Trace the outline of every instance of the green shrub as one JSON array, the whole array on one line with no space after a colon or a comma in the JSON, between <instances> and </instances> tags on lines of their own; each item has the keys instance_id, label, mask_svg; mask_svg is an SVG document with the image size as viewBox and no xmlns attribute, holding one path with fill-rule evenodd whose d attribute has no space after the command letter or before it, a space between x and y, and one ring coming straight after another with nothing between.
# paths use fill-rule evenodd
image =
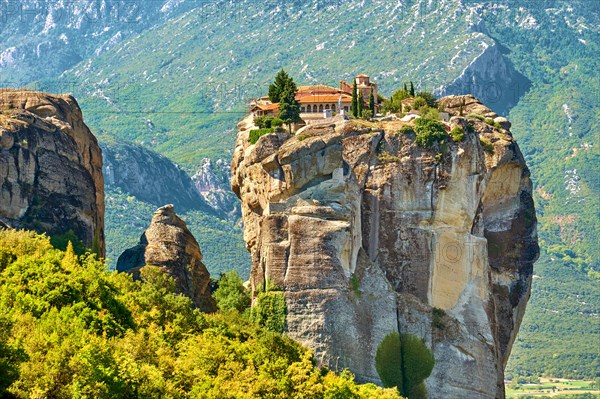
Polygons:
<instances>
[{"instance_id":1,"label":"green shrub","mask_svg":"<svg viewBox=\"0 0 600 399\"><path fill-rule=\"evenodd\" d=\"M427 106L427 104L426 100L420 97L418 97L414 100L413 105L413 109L417 110L423 107Z\"/></svg>"},{"instance_id":2,"label":"green shrub","mask_svg":"<svg viewBox=\"0 0 600 399\"><path fill-rule=\"evenodd\" d=\"M255 129L250 131L249 134L249 142L252 144L256 144L260 137L264 135L273 133L275 131L271 128L265 128L261 129Z\"/></svg>"},{"instance_id":3,"label":"green shrub","mask_svg":"<svg viewBox=\"0 0 600 399\"><path fill-rule=\"evenodd\" d=\"M390 154L390 153L384 150L378 155L378 159L379 163L383 164L390 163L398 162L401 160L398 156Z\"/></svg>"},{"instance_id":4,"label":"green shrub","mask_svg":"<svg viewBox=\"0 0 600 399\"><path fill-rule=\"evenodd\" d=\"M485 118L484 121L485 123L498 129L502 130L502 129L501 125L497 122L493 121L495 120L491 118Z\"/></svg>"},{"instance_id":5,"label":"green shrub","mask_svg":"<svg viewBox=\"0 0 600 399\"><path fill-rule=\"evenodd\" d=\"M230 272L222 274L218 282L218 287L213 296L217 303L219 310L235 310L242 312L250 306L250 297L243 285L243 282L235 270L230 271Z\"/></svg>"},{"instance_id":6,"label":"green shrub","mask_svg":"<svg viewBox=\"0 0 600 399\"><path fill-rule=\"evenodd\" d=\"M284 122L282 119L276 117L271 120L271 127L274 128L283 126Z\"/></svg>"},{"instance_id":7,"label":"green shrub","mask_svg":"<svg viewBox=\"0 0 600 399\"><path fill-rule=\"evenodd\" d=\"M384 387L396 387L401 394L409 399L427 399L427 393L423 381L431 374L435 361L432 351L426 346L423 340L414 335L408 334L400 334L395 332L386 336L379 345L376 354L376 369L382 381Z\"/></svg>"},{"instance_id":8,"label":"green shrub","mask_svg":"<svg viewBox=\"0 0 600 399\"><path fill-rule=\"evenodd\" d=\"M259 116L254 119L254 123L259 129L263 129L274 128L280 126L282 126L284 122L280 118L268 116Z\"/></svg>"},{"instance_id":9,"label":"green shrub","mask_svg":"<svg viewBox=\"0 0 600 399\"><path fill-rule=\"evenodd\" d=\"M63 234L52 236L50 239L51 244L57 249L65 251L70 241L73 246L75 252L79 255L83 255L87 249L84 244L75 234L72 229Z\"/></svg>"},{"instance_id":10,"label":"green shrub","mask_svg":"<svg viewBox=\"0 0 600 399\"><path fill-rule=\"evenodd\" d=\"M265 128L265 117L263 116L259 116L254 118L254 123L257 127L261 128Z\"/></svg>"},{"instance_id":11,"label":"green shrub","mask_svg":"<svg viewBox=\"0 0 600 399\"><path fill-rule=\"evenodd\" d=\"M351 286L352 289L356 296L360 298L362 294L362 292L360 289L360 280L356 274L353 274L350 280Z\"/></svg>"},{"instance_id":12,"label":"green shrub","mask_svg":"<svg viewBox=\"0 0 600 399\"><path fill-rule=\"evenodd\" d=\"M421 108L420 113L421 111L421 116L428 119L437 120L441 120L440 111L435 108L431 108L427 106L428 107Z\"/></svg>"},{"instance_id":13,"label":"green shrub","mask_svg":"<svg viewBox=\"0 0 600 399\"><path fill-rule=\"evenodd\" d=\"M456 126L451 130L450 135L453 141L455 142L459 142L463 141L464 137L464 131L460 126Z\"/></svg>"},{"instance_id":14,"label":"green shrub","mask_svg":"<svg viewBox=\"0 0 600 399\"><path fill-rule=\"evenodd\" d=\"M432 325L437 328L442 330L445 326L443 319L446 315L446 312L442 309L435 307L434 307L432 311Z\"/></svg>"},{"instance_id":15,"label":"green shrub","mask_svg":"<svg viewBox=\"0 0 600 399\"><path fill-rule=\"evenodd\" d=\"M402 89L395 92L389 99L382 101L382 111L385 113L398 113L402 112L402 100L410 97L410 94L405 90Z\"/></svg>"},{"instance_id":16,"label":"green shrub","mask_svg":"<svg viewBox=\"0 0 600 399\"><path fill-rule=\"evenodd\" d=\"M259 326L263 327L271 331L280 333L284 331L286 318L287 309L284 294L278 291L269 291L265 292L261 292L257 298L257 304L252 309L252 318L257 322Z\"/></svg>"},{"instance_id":17,"label":"green shrub","mask_svg":"<svg viewBox=\"0 0 600 399\"><path fill-rule=\"evenodd\" d=\"M421 390L417 388L432 372L435 361L432 351L425 345L424 341L415 335L407 334L401 334L401 344L403 371L404 375L403 378L404 392L400 393L411 399L420 399L421 397L411 396L416 393L420 394Z\"/></svg>"},{"instance_id":18,"label":"green shrub","mask_svg":"<svg viewBox=\"0 0 600 399\"><path fill-rule=\"evenodd\" d=\"M412 127L407 125L403 126L402 126L399 131L400 134L404 134L406 135L413 134L415 133Z\"/></svg>"},{"instance_id":19,"label":"green shrub","mask_svg":"<svg viewBox=\"0 0 600 399\"><path fill-rule=\"evenodd\" d=\"M466 129L468 133L472 134L475 133L475 127L473 122L471 121L467 121L466 125Z\"/></svg>"},{"instance_id":20,"label":"green shrub","mask_svg":"<svg viewBox=\"0 0 600 399\"><path fill-rule=\"evenodd\" d=\"M376 354L376 369L382 382L383 386L387 388L392 387L396 387L401 394L403 390L402 355L400 333L394 332L386 336L379 345Z\"/></svg>"},{"instance_id":21,"label":"green shrub","mask_svg":"<svg viewBox=\"0 0 600 399\"><path fill-rule=\"evenodd\" d=\"M482 121L486 118L484 116L476 113L471 113L467 115L467 118L470 118L477 119Z\"/></svg>"},{"instance_id":22,"label":"green shrub","mask_svg":"<svg viewBox=\"0 0 600 399\"><path fill-rule=\"evenodd\" d=\"M424 91L423 91L416 93L417 98L420 98L424 100L429 107L435 108L437 105L437 99L432 93Z\"/></svg>"},{"instance_id":23,"label":"green shrub","mask_svg":"<svg viewBox=\"0 0 600 399\"><path fill-rule=\"evenodd\" d=\"M433 120L426 118L419 118L415 120L415 126L416 138L415 142L422 148L429 148L437 143L443 142L447 136L443 125L438 121Z\"/></svg>"},{"instance_id":24,"label":"green shrub","mask_svg":"<svg viewBox=\"0 0 600 399\"><path fill-rule=\"evenodd\" d=\"M492 143L486 138L482 137L480 137L480 141L483 151L491 155L495 154L494 153L494 147Z\"/></svg>"}]
</instances>

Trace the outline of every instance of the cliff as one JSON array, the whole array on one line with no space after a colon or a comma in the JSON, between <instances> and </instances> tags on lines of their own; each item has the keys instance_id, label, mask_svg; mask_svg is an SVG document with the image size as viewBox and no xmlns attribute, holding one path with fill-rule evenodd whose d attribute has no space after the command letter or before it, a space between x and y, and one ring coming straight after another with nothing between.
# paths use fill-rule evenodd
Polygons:
<instances>
[{"instance_id":1,"label":"cliff","mask_svg":"<svg viewBox=\"0 0 600 399\"><path fill-rule=\"evenodd\" d=\"M379 343L391 332L418 335L431 347L436 360L433 372L426 382L431 398L504 398L504 370L529 297L534 263L538 255L536 223L529 173L519 148L509 132L510 124L471 96L442 98L451 118L445 130L460 126L465 130L464 140L456 143L449 138L437 151L417 147L414 134L398 133L404 122L372 122L342 120L303 128L292 137L285 133L262 136L254 146L248 142L249 132L254 127L251 116L241 121L232 164L232 189L241 198L245 240L252 257L251 284L254 291L265 288L267 280L284 291L287 304L287 334L314 349L319 363L338 369L347 367L362 381L381 382L375 369L375 356ZM473 112L496 119L497 128L478 119L459 117L461 102L465 116Z\"/></svg>"},{"instance_id":2,"label":"cliff","mask_svg":"<svg viewBox=\"0 0 600 399\"><path fill-rule=\"evenodd\" d=\"M481 99L496 112L502 115L507 115L512 108L517 105L519 100L531 87L531 82L524 75L517 71L512 63L504 54L501 45L495 43L491 45L484 44L482 52L472 60L454 80L436 89L434 93L440 96L451 95L460 95L470 93Z\"/></svg>"},{"instance_id":3,"label":"cliff","mask_svg":"<svg viewBox=\"0 0 600 399\"><path fill-rule=\"evenodd\" d=\"M141 237L138 245L125 251L119 258L117 264L117 271L132 273L137 279L139 275L139 269L144 266L156 266L175 279L178 291L192 299L194 305L204 312L216 312L216 304L210 293L209 287L210 279L209 273L202 261L202 253L196 240L188 229L184 221L177 216L171 204L158 209L153 216L150 226Z\"/></svg>"},{"instance_id":4,"label":"cliff","mask_svg":"<svg viewBox=\"0 0 600 399\"><path fill-rule=\"evenodd\" d=\"M104 185L102 171L102 155L96 139L84 123L82 113L75 99L67 95L57 95L25 90L1 89L0 94L0 222L8 226L45 232L52 236L64 234L72 230L77 237L101 256L105 255L104 228Z\"/></svg>"},{"instance_id":5,"label":"cliff","mask_svg":"<svg viewBox=\"0 0 600 399\"><path fill-rule=\"evenodd\" d=\"M226 214L228 219L236 221L241 217L241 212L238 199L231 191L230 177L231 175L229 163L221 159L213 160L206 158L202 160L200 167L191 178L195 185L196 189L205 200L213 209Z\"/></svg>"},{"instance_id":6,"label":"cliff","mask_svg":"<svg viewBox=\"0 0 600 399\"><path fill-rule=\"evenodd\" d=\"M172 203L178 209L183 211L194 210L202 210L209 213L222 213L208 205L202 195L197 191L195 184L185 171L176 165L169 159L157 153L142 146L131 143L103 144L104 166L103 170L106 186L118 187L142 201L160 206L166 203Z\"/></svg>"}]
</instances>

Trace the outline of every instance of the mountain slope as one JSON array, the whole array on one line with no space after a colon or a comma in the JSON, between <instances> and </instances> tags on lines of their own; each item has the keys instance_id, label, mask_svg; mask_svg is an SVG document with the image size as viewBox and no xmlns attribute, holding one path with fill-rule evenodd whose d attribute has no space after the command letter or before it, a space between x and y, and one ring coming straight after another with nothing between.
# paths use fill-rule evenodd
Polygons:
<instances>
[{"instance_id":1,"label":"mountain slope","mask_svg":"<svg viewBox=\"0 0 600 399\"><path fill-rule=\"evenodd\" d=\"M16 86L45 78L53 78L82 61L108 51L125 39L142 31L153 25L176 15L194 6L193 1L183 2L175 0L153 1L141 3L123 0L84 0L76 1L24 0L17 2L9 0L1 0L0 5L0 44L0 80L6 84Z\"/></svg>"},{"instance_id":2,"label":"mountain slope","mask_svg":"<svg viewBox=\"0 0 600 399\"><path fill-rule=\"evenodd\" d=\"M275 72L283 66L301 85L320 82L336 86L339 79L349 79L361 72L370 74L385 94L391 94L403 81L414 80L418 87L431 89L454 79L486 48L493 45L493 40L471 28L470 10L455 1L444 1L433 7L421 2L395 4L385 1L357 4L341 3L325 8L319 2L286 2L284 6L271 8L252 1L241 1L230 7L226 1L220 14L207 13L206 7L200 7L122 43L113 50L68 72L62 80L79 82L76 92L85 104L88 117L101 135L105 132L124 139L149 142L156 149L193 172L203 157L216 157L223 148L231 148L234 137L233 126L245 111L250 98L264 94ZM154 125L152 133L146 126L148 119ZM156 101L156 92L164 94Z\"/></svg>"},{"instance_id":3,"label":"mountain slope","mask_svg":"<svg viewBox=\"0 0 600 399\"><path fill-rule=\"evenodd\" d=\"M130 27L109 49L95 52L113 34L126 31L120 21L90 26L88 32L72 36L66 22L47 34L36 35L44 29L12 23L1 27L2 49L0 79L12 81L5 62L11 58L24 64L22 82L47 78L35 86L54 92L72 91L80 101L86 120L103 142L116 138L139 142L175 161L191 175L202 169L205 158L230 158L235 126L251 97L266 94L268 84L278 69L286 68L298 83L324 83L334 85L360 72L369 73L386 96L411 79L420 88L437 89L458 82L457 92L466 88L459 76L479 71L475 76L511 101L502 104L513 124L512 130L531 169L542 250L531 301L508 368L520 373L548 372L556 376L577 375L591 377L598 375L599 318L598 287L598 238L600 185L597 178L599 159L598 51L600 3L593 1L492 1L452 0L433 2L427 0L342 2L306 1L172 1L173 13L159 13L165 2L140 2L140 29ZM107 236L110 241L111 229L133 245L147 224L152 207L121 191L107 189ZM204 249L203 236L222 244L242 236L232 223L193 213L211 226L196 235ZM50 36L60 38L62 29L70 37L69 47L56 44L40 58L35 51ZM81 47L89 50L75 52L83 60L57 80L56 75L78 61L68 61L69 52ZM220 263L221 254L215 252L213 266L226 269L244 257L233 256ZM6 53L12 47L25 50L20 59ZM490 104L496 91L481 99ZM107 35L93 36L108 27ZM122 4L104 1L93 4ZM525 95L524 83L531 86ZM46 4L32 1L23 4Z\"/></svg>"}]
</instances>

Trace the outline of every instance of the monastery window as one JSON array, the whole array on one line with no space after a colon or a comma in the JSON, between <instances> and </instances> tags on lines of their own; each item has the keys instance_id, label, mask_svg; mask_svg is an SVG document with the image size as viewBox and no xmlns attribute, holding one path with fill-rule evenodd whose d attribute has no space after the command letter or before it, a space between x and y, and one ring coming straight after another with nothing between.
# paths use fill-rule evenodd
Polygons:
<instances>
[{"instance_id":1,"label":"monastery window","mask_svg":"<svg viewBox=\"0 0 600 399\"><path fill-rule=\"evenodd\" d=\"M323 105L321 105L323 104L319 105L319 112L323 112Z\"/></svg>"}]
</instances>

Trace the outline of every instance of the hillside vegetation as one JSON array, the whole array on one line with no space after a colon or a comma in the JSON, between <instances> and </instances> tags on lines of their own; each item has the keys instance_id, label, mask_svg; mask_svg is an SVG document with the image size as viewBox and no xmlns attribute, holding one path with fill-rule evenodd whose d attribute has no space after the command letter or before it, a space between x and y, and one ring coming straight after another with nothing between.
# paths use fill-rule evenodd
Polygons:
<instances>
[{"instance_id":1,"label":"hillside vegetation","mask_svg":"<svg viewBox=\"0 0 600 399\"><path fill-rule=\"evenodd\" d=\"M229 306L221 313L208 315L191 308L191 299L174 293L175 282L156 268L146 267L142 273L142 281L133 281L130 275L107 271L105 265L92 255L77 256L70 245L63 251L54 249L47 237L23 231L0 230L0 396L20 398L42 397L61 398L282 398L354 398L358 399L401 398L395 389L381 389L372 384L357 385L348 371L337 374L314 366L311 352L280 333L259 325L249 312L242 314ZM220 303L230 304L222 295Z\"/></svg>"}]
</instances>

